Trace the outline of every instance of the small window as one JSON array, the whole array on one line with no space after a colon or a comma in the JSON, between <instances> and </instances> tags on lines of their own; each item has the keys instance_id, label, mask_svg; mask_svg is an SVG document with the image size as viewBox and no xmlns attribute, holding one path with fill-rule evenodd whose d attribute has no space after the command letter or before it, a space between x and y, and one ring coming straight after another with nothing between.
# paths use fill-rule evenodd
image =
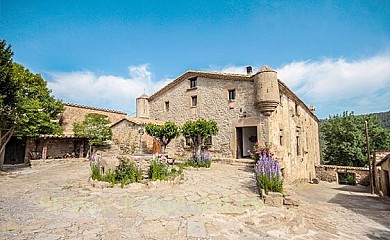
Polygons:
<instances>
[{"instance_id":1,"label":"small window","mask_svg":"<svg viewBox=\"0 0 390 240\"><path fill-rule=\"evenodd\" d=\"M295 115L298 116L299 116L299 104L296 103L295 106Z\"/></svg>"},{"instance_id":2,"label":"small window","mask_svg":"<svg viewBox=\"0 0 390 240\"><path fill-rule=\"evenodd\" d=\"M190 83L190 88L196 88L197 86L197 77L193 77L195 78L191 78L189 79Z\"/></svg>"},{"instance_id":3,"label":"small window","mask_svg":"<svg viewBox=\"0 0 390 240\"><path fill-rule=\"evenodd\" d=\"M192 107L196 107L197 105L197 96L192 96L191 99L191 105Z\"/></svg>"},{"instance_id":4,"label":"small window","mask_svg":"<svg viewBox=\"0 0 390 240\"><path fill-rule=\"evenodd\" d=\"M283 146L283 137L284 136L280 135L280 146Z\"/></svg>"},{"instance_id":5,"label":"small window","mask_svg":"<svg viewBox=\"0 0 390 240\"><path fill-rule=\"evenodd\" d=\"M296 145L297 155L300 155L301 154L300 147L300 138L298 135L296 138Z\"/></svg>"},{"instance_id":6,"label":"small window","mask_svg":"<svg viewBox=\"0 0 390 240\"><path fill-rule=\"evenodd\" d=\"M233 90L229 90L228 93L229 96L227 97L229 97L229 101L234 101L236 98L236 92L234 88Z\"/></svg>"},{"instance_id":7,"label":"small window","mask_svg":"<svg viewBox=\"0 0 390 240\"><path fill-rule=\"evenodd\" d=\"M208 145L208 146L212 145L212 136L208 136L204 141L204 145Z\"/></svg>"},{"instance_id":8,"label":"small window","mask_svg":"<svg viewBox=\"0 0 390 240\"><path fill-rule=\"evenodd\" d=\"M165 111L168 112L169 110L169 101L166 101L165 104Z\"/></svg>"}]
</instances>

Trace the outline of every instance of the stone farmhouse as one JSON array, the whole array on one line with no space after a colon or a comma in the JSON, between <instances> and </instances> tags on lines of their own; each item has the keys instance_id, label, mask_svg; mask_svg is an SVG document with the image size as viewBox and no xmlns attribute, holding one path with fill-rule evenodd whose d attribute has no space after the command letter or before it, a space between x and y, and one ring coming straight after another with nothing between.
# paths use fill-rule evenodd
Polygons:
<instances>
[{"instance_id":1,"label":"stone farmhouse","mask_svg":"<svg viewBox=\"0 0 390 240\"><path fill-rule=\"evenodd\" d=\"M111 124L111 128L113 133L113 141L119 148L122 152L133 153L146 152L152 148L153 138L145 134L141 135L139 131L147 122L161 123L143 118L135 118L129 116L124 112L74 104L65 103L65 109L60 118L60 123L64 128L63 135L58 136L54 135L42 135L36 139L26 138L28 139L19 139L13 136L7 144L5 155L4 164L28 164L30 160L39 159L51 159L71 157L85 157L88 150L88 139L78 137L74 136L73 127L74 123L83 121L86 115L91 113L95 113L103 115L107 117Z\"/></svg>"},{"instance_id":2,"label":"stone farmhouse","mask_svg":"<svg viewBox=\"0 0 390 240\"><path fill-rule=\"evenodd\" d=\"M258 141L262 144L268 144L281 164L282 173L287 181L291 182L312 179L315 175L315 166L320 163L320 156L318 126L319 119L315 115L314 107L309 107L281 81L277 77L277 72L264 65L258 72L253 73L251 67L247 67L247 74L234 74L198 71L188 71L149 97L144 94L136 99L136 110L137 118L156 120L173 121L182 126L185 121L202 118L216 120L220 129L219 134L209 139L207 147L215 159L233 158L238 159L249 157L248 151L253 149L254 144ZM168 153L183 157L191 154L184 138L180 138L168 146Z\"/></svg>"}]
</instances>

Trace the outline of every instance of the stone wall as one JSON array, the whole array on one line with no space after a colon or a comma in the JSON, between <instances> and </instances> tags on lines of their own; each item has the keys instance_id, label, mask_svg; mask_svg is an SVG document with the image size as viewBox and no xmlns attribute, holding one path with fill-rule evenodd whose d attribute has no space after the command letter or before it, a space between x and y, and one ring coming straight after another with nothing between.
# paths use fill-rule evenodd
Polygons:
<instances>
[{"instance_id":1,"label":"stone wall","mask_svg":"<svg viewBox=\"0 0 390 240\"><path fill-rule=\"evenodd\" d=\"M65 109L61 116L61 120L60 122L61 124L64 128L64 135L69 135L73 134L73 124L77 122L82 122L87 114L94 113L103 115L107 116L111 124L115 123L126 117L126 113L119 111L110 110L106 109L102 109L91 107L73 104L63 104L65 105Z\"/></svg>"},{"instance_id":2,"label":"stone wall","mask_svg":"<svg viewBox=\"0 0 390 240\"><path fill-rule=\"evenodd\" d=\"M263 144L267 142L272 145L272 149L284 168L284 173L286 180L291 182L300 179L309 179L315 176L315 165L319 164L320 159L318 133L318 120L303 102L298 98L282 83L278 84L280 89L280 97L281 103L269 117L263 115L255 105L255 92L253 78L244 75L240 78L233 74L230 80L228 74L211 74L207 76L201 74L197 78L197 87L191 88L189 79L175 80L165 91L160 91L150 98L150 119L171 120L182 126L185 121L202 118L215 120L218 124L220 130L218 135L212 138L212 146L208 147L214 158L241 158L248 150L252 150L253 142L251 146L247 146L248 149L241 149L238 145L239 134L238 129L249 127L257 129L257 140ZM191 156L191 149L185 146L185 140L181 137L170 144L167 149L169 154L183 158ZM235 100L229 100L229 90L236 90L236 96ZM191 106L191 100L192 96L197 96L197 107ZM197 76L196 72L188 78ZM165 108L168 102L169 109ZM299 144L296 143L299 136Z\"/></svg>"},{"instance_id":3,"label":"stone wall","mask_svg":"<svg viewBox=\"0 0 390 240\"><path fill-rule=\"evenodd\" d=\"M127 153L131 154L136 153L151 153L153 144L153 138L144 132L143 136L139 132L140 129L143 128L144 124L140 124L132 122L127 120L124 120L119 122L111 127L113 134L113 140L119 147L123 152L123 153Z\"/></svg>"},{"instance_id":4,"label":"stone wall","mask_svg":"<svg viewBox=\"0 0 390 240\"><path fill-rule=\"evenodd\" d=\"M355 174L355 178L356 184L365 185L363 186L368 186L370 185L369 174L369 170L368 168L360 167L338 166L332 165L318 165L315 167L316 173L316 177L323 181L332 182L337 182L338 184L338 173L350 173Z\"/></svg>"},{"instance_id":5,"label":"stone wall","mask_svg":"<svg viewBox=\"0 0 390 240\"><path fill-rule=\"evenodd\" d=\"M375 178L375 192L381 196L386 196L390 197L390 181L389 177L390 171L390 151L380 150L379 152L377 149L374 153L374 161L376 164L375 168L374 166Z\"/></svg>"},{"instance_id":6,"label":"stone wall","mask_svg":"<svg viewBox=\"0 0 390 240\"><path fill-rule=\"evenodd\" d=\"M86 151L88 150L86 146L86 140L75 138L56 136L58 137L45 138L41 138L37 140L29 139L26 143L26 147L25 162L29 162L32 158L53 159L65 158L76 157L82 157L86 155Z\"/></svg>"},{"instance_id":7,"label":"stone wall","mask_svg":"<svg viewBox=\"0 0 390 240\"><path fill-rule=\"evenodd\" d=\"M390 154L390 150L375 150L374 153L374 159L373 161L375 164L374 168L373 166L374 174L374 179L375 191L378 195L380 191L382 187L383 186L384 186L381 182L382 180L380 176L381 175L380 172L381 167L376 165L378 163L385 157L389 154Z\"/></svg>"},{"instance_id":8,"label":"stone wall","mask_svg":"<svg viewBox=\"0 0 390 240\"><path fill-rule=\"evenodd\" d=\"M308 181L315 176L315 166L320 164L320 153L318 129L318 123L310 111L292 96L289 95L282 91L280 98L280 103L273 114L271 115L269 120L270 136L268 141L272 143L272 148L284 171L285 178L290 179L302 179L303 175Z\"/></svg>"}]
</instances>

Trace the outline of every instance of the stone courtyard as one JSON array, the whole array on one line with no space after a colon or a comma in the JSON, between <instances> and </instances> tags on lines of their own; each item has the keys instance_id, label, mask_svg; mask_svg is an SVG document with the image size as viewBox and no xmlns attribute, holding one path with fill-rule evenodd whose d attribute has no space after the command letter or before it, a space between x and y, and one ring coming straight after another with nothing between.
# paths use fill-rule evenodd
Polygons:
<instances>
[{"instance_id":1,"label":"stone courtyard","mask_svg":"<svg viewBox=\"0 0 390 240\"><path fill-rule=\"evenodd\" d=\"M28 168L10 170L0 173L0 239L390 239L390 202L366 193L367 187L345 186L322 182L317 185L303 184L292 187L302 203L297 207L287 207L277 208L264 206L257 192L251 167L247 165L234 165L213 163L211 169L186 169L180 182L170 183L162 182L145 185L138 183L125 188L106 188L94 187L89 180L89 162L81 159L53 161Z\"/></svg>"}]
</instances>

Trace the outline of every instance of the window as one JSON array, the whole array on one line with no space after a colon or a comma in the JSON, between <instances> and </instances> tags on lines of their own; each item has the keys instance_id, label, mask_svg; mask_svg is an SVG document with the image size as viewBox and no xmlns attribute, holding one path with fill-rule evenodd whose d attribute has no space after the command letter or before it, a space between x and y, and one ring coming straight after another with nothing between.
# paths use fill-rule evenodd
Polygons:
<instances>
[{"instance_id":1,"label":"window","mask_svg":"<svg viewBox=\"0 0 390 240\"><path fill-rule=\"evenodd\" d=\"M284 136L280 135L280 146L283 146L283 137Z\"/></svg>"},{"instance_id":2,"label":"window","mask_svg":"<svg viewBox=\"0 0 390 240\"><path fill-rule=\"evenodd\" d=\"M236 97L236 92L234 88L233 90L229 90L228 93L229 101L234 101Z\"/></svg>"},{"instance_id":3,"label":"window","mask_svg":"<svg viewBox=\"0 0 390 240\"><path fill-rule=\"evenodd\" d=\"M166 101L165 104L165 111L168 112L169 110L169 101Z\"/></svg>"},{"instance_id":4,"label":"window","mask_svg":"<svg viewBox=\"0 0 390 240\"><path fill-rule=\"evenodd\" d=\"M192 107L196 107L197 105L197 96L192 96L191 99L191 105Z\"/></svg>"},{"instance_id":5,"label":"window","mask_svg":"<svg viewBox=\"0 0 390 240\"><path fill-rule=\"evenodd\" d=\"M189 79L190 83L190 88L196 88L197 86L197 77L194 77Z\"/></svg>"},{"instance_id":6,"label":"window","mask_svg":"<svg viewBox=\"0 0 390 240\"><path fill-rule=\"evenodd\" d=\"M300 155L301 154L300 147L300 139L298 135L296 138L296 145L297 155Z\"/></svg>"},{"instance_id":7,"label":"window","mask_svg":"<svg viewBox=\"0 0 390 240\"><path fill-rule=\"evenodd\" d=\"M208 145L208 146L212 145L212 136L207 136L209 137L205 138L204 143L204 145Z\"/></svg>"},{"instance_id":8,"label":"window","mask_svg":"<svg viewBox=\"0 0 390 240\"><path fill-rule=\"evenodd\" d=\"M296 102L295 107L295 115L298 116L299 116L299 106Z\"/></svg>"}]
</instances>

